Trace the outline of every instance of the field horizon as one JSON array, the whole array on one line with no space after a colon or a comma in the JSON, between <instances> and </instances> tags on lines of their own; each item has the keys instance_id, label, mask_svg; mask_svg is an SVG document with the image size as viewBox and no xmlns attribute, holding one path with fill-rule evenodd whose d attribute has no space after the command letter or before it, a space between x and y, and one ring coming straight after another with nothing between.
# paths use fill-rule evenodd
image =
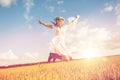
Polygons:
<instances>
[{"instance_id":1,"label":"field horizon","mask_svg":"<svg viewBox=\"0 0 120 80\"><path fill-rule=\"evenodd\" d=\"M120 55L113 55L111 56L107 56L94 58L86 59L77 59L69 61L62 61L47 63L49 62L40 62L24 64L20 64L5 66L0 66L0 79L3 80L120 80Z\"/></svg>"},{"instance_id":2,"label":"field horizon","mask_svg":"<svg viewBox=\"0 0 120 80\"><path fill-rule=\"evenodd\" d=\"M58 58L58 61L54 62L43 61L41 62L35 62L29 63L31 62L27 63L23 63L17 64L3 65L0 66L0 69L5 68L11 68L16 67L29 66L39 64L45 64L54 63L63 62L67 62L65 61L60 61ZM113 57L117 56L118 57L119 56L120 57L119 53L118 55L114 55L104 56L99 57L87 58L82 58L69 60L72 61L83 60L87 60L100 58ZM68 61L68 62L69 62L69 61Z\"/></svg>"}]
</instances>

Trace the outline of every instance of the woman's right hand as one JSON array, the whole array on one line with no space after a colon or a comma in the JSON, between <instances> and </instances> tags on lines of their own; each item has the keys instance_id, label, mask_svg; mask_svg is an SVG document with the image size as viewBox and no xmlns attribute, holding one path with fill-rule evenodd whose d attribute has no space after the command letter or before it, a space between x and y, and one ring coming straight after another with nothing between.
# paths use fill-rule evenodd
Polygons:
<instances>
[{"instance_id":1,"label":"woman's right hand","mask_svg":"<svg viewBox=\"0 0 120 80\"><path fill-rule=\"evenodd\" d=\"M43 24L43 23L40 19L39 22L38 20L39 24Z\"/></svg>"},{"instance_id":2,"label":"woman's right hand","mask_svg":"<svg viewBox=\"0 0 120 80\"><path fill-rule=\"evenodd\" d=\"M42 22L44 21L38 20L38 23L46 27L51 28L52 28L52 25L50 25L46 23Z\"/></svg>"}]
</instances>

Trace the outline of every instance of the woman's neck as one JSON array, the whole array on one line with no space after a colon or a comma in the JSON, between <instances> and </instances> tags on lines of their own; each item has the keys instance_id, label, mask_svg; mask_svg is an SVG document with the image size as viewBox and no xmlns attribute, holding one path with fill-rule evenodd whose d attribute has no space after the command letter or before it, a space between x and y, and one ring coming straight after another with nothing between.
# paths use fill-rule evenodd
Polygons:
<instances>
[{"instance_id":1,"label":"woman's neck","mask_svg":"<svg viewBox=\"0 0 120 80\"><path fill-rule=\"evenodd\" d=\"M55 24L56 26L61 28L63 25L61 24Z\"/></svg>"}]
</instances>

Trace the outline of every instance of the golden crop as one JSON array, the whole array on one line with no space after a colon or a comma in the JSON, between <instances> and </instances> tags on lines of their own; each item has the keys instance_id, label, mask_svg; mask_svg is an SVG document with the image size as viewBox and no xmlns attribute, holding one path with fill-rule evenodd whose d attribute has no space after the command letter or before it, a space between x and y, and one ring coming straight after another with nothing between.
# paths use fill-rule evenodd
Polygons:
<instances>
[{"instance_id":1,"label":"golden crop","mask_svg":"<svg viewBox=\"0 0 120 80\"><path fill-rule=\"evenodd\" d=\"M46 63L41 63L29 66L25 66L9 68L0 69L0 80L120 80L120 56L114 56L110 57L105 57L89 59L74 60L65 62Z\"/></svg>"}]
</instances>

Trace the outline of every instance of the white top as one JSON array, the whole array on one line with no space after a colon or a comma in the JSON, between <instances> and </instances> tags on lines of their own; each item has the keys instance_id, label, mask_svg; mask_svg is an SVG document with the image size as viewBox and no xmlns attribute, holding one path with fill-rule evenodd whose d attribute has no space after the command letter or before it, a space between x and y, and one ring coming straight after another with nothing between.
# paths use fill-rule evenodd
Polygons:
<instances>
[{"instance_id":1,"label":"white top","mask_svg":"<svg viewBox=\"0 0 120 80\"><path fill-rule=\"evenodd\" d=\"M65 42L64 38L65 40L65 35L67 28L67 26L57 27L58 26L53 26L53 29L55 33L55 37L52 39L51 46L53 49L52 51L56 50L54 51L58 53L56 54L59 54L68 55L68 51L66 45L65 46Z\"/></svg>"},{"instance_id":2,"label":"white top","mask_svg":"<svg viewBox=\"0 0 120 80\"><path fill-rule=\"evenodd\" d=\"M67 29L67 26L57 27L58 26L53 26L53 29L55 33L55 36L59 36L64 37Z\"/></svg>"}]
</instances>

